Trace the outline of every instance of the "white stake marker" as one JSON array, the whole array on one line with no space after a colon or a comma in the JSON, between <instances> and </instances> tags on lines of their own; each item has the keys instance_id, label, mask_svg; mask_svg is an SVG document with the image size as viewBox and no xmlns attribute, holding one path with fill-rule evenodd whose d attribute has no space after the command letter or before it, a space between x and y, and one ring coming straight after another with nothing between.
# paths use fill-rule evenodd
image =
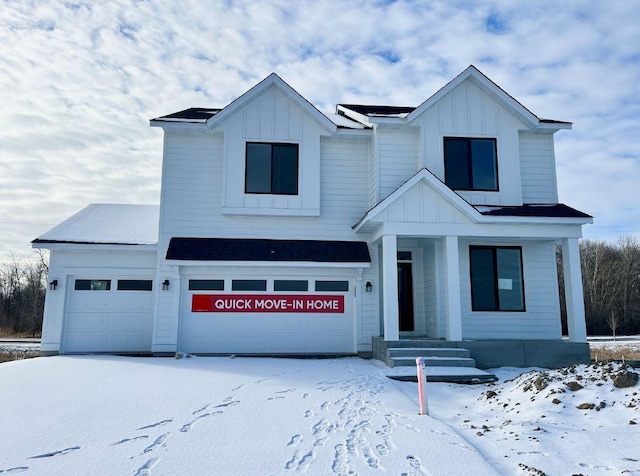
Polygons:
<instances>
[{"instance_id":1,"label":"white stake marker","mask_svg":"<svg viewBox=\"0 0 640 476\"><path fill-rule=\"evenodd\" d=\"M425 362L425 358L423 357L416 358L417 371L418 387L419 397L420 411L420 415L428 415L429 413L428 407L427 390L426 388L427 378Z\"/></svg>"}]
</instances>

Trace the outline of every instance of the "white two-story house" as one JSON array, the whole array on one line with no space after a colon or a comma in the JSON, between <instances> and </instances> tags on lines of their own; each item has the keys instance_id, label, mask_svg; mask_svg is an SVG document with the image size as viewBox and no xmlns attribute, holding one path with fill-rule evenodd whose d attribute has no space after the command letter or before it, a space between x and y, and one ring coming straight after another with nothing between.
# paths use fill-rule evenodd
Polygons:
<instances>
[{"instance_id":1,"label":"white two-story house","mask_svg":"<svg viewBox=\"0 0 640 476\"><path fill-rule=\"evenodd\" d=\"M592 222L590 216L558 202L553 133L571 127L570 123L539 118L472 66L417 107L338 104L335 114L322 113L274 73L222 109L193 108L151 120L151 125L165 131L160 206L93 204L33 241L33 246L51 250L50 272L41 346L45 353L101 352L171 354L178 352L205 354L352 354L372 351L372 338L385 342L418 336L473 346L506 357L528 351L527 364L536 364L535 355L584 356L586 339L578 242L582 225ZM555 253L558 243L562 248L569 339L563 343Z\"/></svg>"}]
</instances>

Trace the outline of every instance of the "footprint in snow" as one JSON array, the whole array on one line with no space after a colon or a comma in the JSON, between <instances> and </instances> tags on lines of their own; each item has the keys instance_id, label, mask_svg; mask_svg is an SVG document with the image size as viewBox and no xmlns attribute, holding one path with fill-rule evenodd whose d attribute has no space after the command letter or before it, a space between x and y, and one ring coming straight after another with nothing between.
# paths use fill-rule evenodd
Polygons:
<instances>
[{"instance_id":1,"label":"footprint in snow","mask_svg":"<svg viewBox=\"0 0 640 476\"><path fill-rule=\"evenodd\" d=\"M191 421L185 424L181 427L179 431L185 433L191 430L192 426L196 423L200 421L202 419L211 416L218 415L224 413L221 411L215 411L217 412L207 413L200 415Z\"/></svg>"},{"instance_id":2,"label":"footprint in snow","mask_svg":"<svg viewBox=\"0 0 640 476\"><path fill-rule=\"evenodd\" d=\"M274 392L277 394L284 394L292 392L293 392L297 389L292 388L290 388L285 390Z\"/></svg>"},{"instance_id":3,"label":"footprint in snow","mask_svg":"<svg viewBox=\"0 0 640 476\"><path fill-rule=\"evenodd\" d=\"M172 422L174 420L170 419L166 419L149 425L138 428L135 430L140 430L149 429L165 425Z\"/></svg>"},{"instance_id":4,"label":"footprint in snow","mask_svg":"<svg viewBox=\"0 0 640 476\"><path fill-rule=\"evenodd\" d=\"M146 476L150 475L150 469L157 464L157 463L159 459L158 457L153 457L145 462L137 471L134 475L135 476Z\"/></svg>"},{"instance_id":5,"label":"footprint in snow","mask_svg":"<svg viewBox=\"0 0 640 476\"><path fill-rule=\"evenodd\" d=\"M213 406L212 408L222 408L236 405L240 403L240 401L238 400L231 400L233 401L228 401L228 402Z\"/></svg>"},{"instance_id":6,"label":"footprint in snow","mask_svg":"<svg viewBox=\"0 0 640 476\"><path fill-rule=\"evenodd\" d=\"M14 474L24 472L29 470L29 467L23 466L19 467L9 468L4 470L0 469L0 474Z\"/></svg>"},{"instance_id":7,"label":"footprint in snow","mask_svg":"<svg viewBox=\"0 0 640 476\"><path fill-rule=\"evenodd\" d=\"M132 438L126 438L112 444L109 446L115 446L126 443L137 441L137 440L149 438L149 436L147 435L142 435Z\"/></svg>"},{"instance_id":8,"label":"footprint in snow","mask_svg":"<svg viewBox=\"0 0 640 476\"><path fill-rule=\"evenodd\" d=\"M143 450L143 454L148 453L155 450L158 447L164 444L169 437L171 433L167 433L160 435L152 444L148 446Z\"/></svg>"},{"instance_id":9,"label":"footprint in snow","mask_svg":"<svg viewBox=\"0 0 640 476\"><path fill-rule=\"evenodd\" d=\"M27 459L34 459L47 458L66 454L81 449L81 447L79 446L73 446L75 447L71 447L56 451L30 457Z\"/></svg>"},{"instance_id":10,"label":"footprint in snow","mask_svg":"<svg viewBox=\"0 0 640 476\"><path fill-rule=\"evenodd\" d=\"M302 435L298 434L294 435L293 435L287 445L288 446L296 445L300 443L302 440Z\"/></svg>"}]
</instances>

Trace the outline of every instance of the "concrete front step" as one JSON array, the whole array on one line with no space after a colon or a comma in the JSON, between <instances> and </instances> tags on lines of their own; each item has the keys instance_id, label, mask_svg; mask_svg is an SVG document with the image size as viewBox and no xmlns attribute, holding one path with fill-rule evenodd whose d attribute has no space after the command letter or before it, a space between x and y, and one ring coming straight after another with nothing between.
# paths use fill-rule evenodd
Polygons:
<instances>
[{"instance_id":1,"label":"concrete front step","mask_svg":"<svg viewBox=\"0 0 640 476\"><path fill-rule=\"evenodd\" d=\"M419 354L416 356L408 356L390 357L389 361L390 367L411 366L416 367L416 357L424 357L426 366L435 367L469 367L473 368L476 366L474 359L466 357L425 357Z\"/></svg>"},{"instance_id":2,"label":"concrete front step","mask_svg":"<svg viewBox=\"0 0 640 476\"><path fill-rule=\"evenodd\" d=\"M493 382L497 380L496 376L487 372L475 368L463 367L425 367L427 382L446 382L455 383L478 384ZM388 369L384 374L389 378L404 381L412 381L417 382L417 369L415 367L398 367ZM427 393L429 392L427 385Z\"/></svg>"},{"instance_id":3,"label":"concrete front step","mask_svg":"<svg viewBox=\"0 0 640 476\"><path fill-rule=\"evenodd\" d=\"M400 348L395 347L386 349L388 357L402 357L406 356L419 357L448 357L469 358L470 354L469 350L462 348L423 347L402 347Z\"/></svg>"}]
</instances>

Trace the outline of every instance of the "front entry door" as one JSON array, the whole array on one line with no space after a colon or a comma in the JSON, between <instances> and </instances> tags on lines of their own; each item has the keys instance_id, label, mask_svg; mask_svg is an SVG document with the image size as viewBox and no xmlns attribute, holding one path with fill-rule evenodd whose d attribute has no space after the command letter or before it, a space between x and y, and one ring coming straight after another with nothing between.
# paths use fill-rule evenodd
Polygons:
<instances>
[{"instance_id":1,"label":"front entry door","mask_svg":"<svg viewBox=\"0 0 640 476\"><path fill-rule=\"evenodd\" d=\"M409 261L408 263L398 262L398 292L399 314L399 332L414 332L413 294L412 273L412 265Z\"/></svg>"}]
</instances>

